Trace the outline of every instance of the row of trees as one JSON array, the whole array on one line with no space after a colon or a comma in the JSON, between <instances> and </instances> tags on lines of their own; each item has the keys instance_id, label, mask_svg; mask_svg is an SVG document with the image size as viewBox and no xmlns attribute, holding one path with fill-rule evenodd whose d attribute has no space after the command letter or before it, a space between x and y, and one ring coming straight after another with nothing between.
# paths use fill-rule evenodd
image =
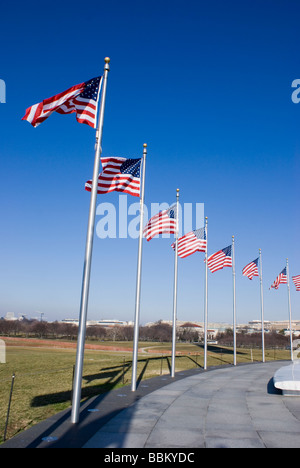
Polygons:
<instances>
[{"instance_id":1,"label":"row of trees","mask_svg":"<svg viewBox=\"0 0 300 468\"><path fill-rule=\"evenodd\" d=\"M11 321L0 319L0 335L5 336L19 336L43 338L77 340L78 327L73 324L58 322L50 322L33 320ZM108 328L99 325L87 326L86 335L88 339L102 341L106 340L113 341L133 341L133 326L116 326ZM139 332L139 339L142 341L172 342L172 326L160 321L149 327L141 326ZM261 333L243 333L237 333L237 347L261 347ZM265 347L285 347L289 345L289 337L279 333L273 332L265 333ZM187 325L177 329L177 337L178 341L199 342L203 341L202 337L199 338L198 332ZM233 346L233 331L229 329L224 332L217 335L216 340L220 346Z\"/></svg>"},{"instance_id":2,"label":"row of trees","mask_svg":"<svg viewBox=\"0 0 300 468\"><path fill-rule=\"evenodd\" d=\"M132 326L121 326L123 327L116 326L109 329L105 329L100 326L95 325L87 328L87 336L92 339L107 339L117 341L132 341L134 336L134 330ZM141 326L139 330L139 339L142 341L168 342L172 342L172 326L166 323L160 321L151 326ZM189 327L184 327L177 330L177 339L180 341L199 342L199 333L189 329Z\"/></svg>"},{"instance_id":3,"label":"row of trees","mask_svg":"<svg viewBox=\"0 0 300 468\"><path fill-rule=\"evenodd\" d=\"M236 336L237 347L254 348L260 348L262 344L262 336L261 332L253 333L239 332ZM283 348L289 346L290 342L290 338L282 333L277 333L276 331L272 331L264 334L264 342L266 348L272 348L276 347ZM228 328L225 332L217 334L216 339L218 345L225 346L233 346L233 330Z\"/></svg>"},{"instance_id":4,"label":"row of trees","mask_svg":"<svg viewBox=\"0 0 300 468\"><path fill-rule=\"evenodd\" d=\"M78 327L74 325L56 322L51 323L46 321L30 320L25 319L20 321L18 320L3 320L3 318L0 322L0 334L6 336L14 336L37 337L57 338L62 336L66 337L70 337L77 336Z\"/></svg>"},{"instance_id":5,"label":"row of trees","mask_svg":"<svg viewBox=\"0 0 300 468\"><path fill-rule=\"evenodd\" d=\"M57 322L50 322L34 320L25 320L20 321L18 320L0 320L0 335L5 336L18 336L42 338L55 339L64 339L77 340L78 328L75 324ZM108 328L99 325L87 326L86 335L87 339L105 341L103 340L122 341L132 341L134 331L132 326L116 326ZM172 327L168 324L159 322L151 327L140 326L139 339L143 341L171 342L172 338ZM198 334L188 334L182 330L179 334L179 339L190 341L198 341Z\"/></svg>"}]
</instances>

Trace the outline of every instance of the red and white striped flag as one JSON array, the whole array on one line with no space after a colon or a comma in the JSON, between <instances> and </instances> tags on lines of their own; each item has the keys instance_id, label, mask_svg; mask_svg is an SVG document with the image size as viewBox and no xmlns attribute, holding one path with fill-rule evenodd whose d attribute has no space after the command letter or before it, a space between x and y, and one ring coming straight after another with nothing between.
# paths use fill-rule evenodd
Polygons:
<instances>
[{"instance_id":1,"label":"red and white striped flag","mask_svg":"<svg viewBox=\"0 0 300 468\"><path fill-rule=\"evenodd\" d=\"M300 291L300 275L296 275L298 276L293 276L292 279L295 285L296 289L296 291Z\"/></svg>"},{"instance_id":2,"label":"red and white striped flag","mask_svg":"<svg viewBox=\"0 0 300 468\"><path fill-rule=\"evenodd\" d=\"M168 209L160 212L151 218L148 222L143 231L144 238L145 236L148 242L156 235L163 233L176 233L177 225L177 207L175 203Z\"/></svg>"},{"instance_id":3,"label":"red and white striped flag","mask_svg":"<svg viewBox=\"0 0 300 468\"><path fill-rule=\"evenodd\" d=\"M190 232L183 236L178 239L178 255L180 258L184 258L198 251L202 252L206 252L207 241L206 238L205 228L201 228ZM175 243L173 243L172 247L175 251Z\"/></svg>"},{"instance_id":4,"label":"red and white striped flag","mask_svg":"<svg viewBox=\"0 0 300 468\"><path fill-rule=\"evenodd\" d=\"M81 83L70 88L65 91L43 101L28 108L22 120L26 120L34 126L32 127L36 127L50 116L53 112L57 112L61 114L65 114L76 113L76 118L79 123L84 123L96 129L97 110L98 96L102 77L97 77L85 82Z\"/></svg>"},{"instance_id":5,"label":"red and white striped flag","mask_svg":"<svg viewBox=\"0 0 300 468\"><path fill-rule=\"evenodd\" d=\"M231 245L213 254L209 257L208 256L207 263L208 267L212 273L223 268L224 267L232 267L232 258L231 256L232 252L232 247Z\"/></svg>"},{"instance_id":6,"label":"red and white striped flag","mask_svg":"<svg viewBox=\"0 0 300 468\"><path fill-rule=\"evenodd\" d=\"M258 258L248 264L243 268L242 273L243 275L248 277L251 281L254 275L255 276L259 276L258 269Z\"/></svg>"},{"instance_id":7,"label":"red and white striped flag","mask_svg":"<svg viewBox=\"0 0 300 468\"><path fill-rule=\"evenodd\" d=\"M287 281L286 266L277 277L274 282L271 286L270 288L278 289L279 285L282 284L287 284Z\"/></svg>"},{"instance_id":8,"label":"red and white striped flag","mask_svg":"<svg viewBox=\"0 0 300 468\"><path fill-rule=\"evenodd\" d=\"M98 178L98 185L97 194L103 194L115 191L124 192L134 196L140 196L140 173L141 159L128 159L121 157L102 157L101 161L103 169ZM92 180L88 180L85 185L85 190L91 191L92 185Z\"/></svg>"}]
</instances>

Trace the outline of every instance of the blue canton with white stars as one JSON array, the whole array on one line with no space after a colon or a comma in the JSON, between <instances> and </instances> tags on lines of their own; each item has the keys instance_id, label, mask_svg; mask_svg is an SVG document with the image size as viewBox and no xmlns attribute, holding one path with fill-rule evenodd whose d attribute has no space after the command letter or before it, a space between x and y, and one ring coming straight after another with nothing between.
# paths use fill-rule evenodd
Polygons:
<instances>
[{"instance_id":1,"label":"blue canton with white stars","mask_svg":"<svg viewBox=\"0 0 300 468\"><path fill-rule=\"evenodd\" d=\"M232 246L231 245L223 249L222 250L226 257L231 257L231 250Z\"/></svg>"},{"instance_id":2,"label":"blue canton with white stars","mask_svg":"<svg viewBox=\"0 0 300 468\"><path fill-rule=\"evenodd\" d=\"M141 159L127 159L121 166L120 168L120 172L126 174L130 174L135 177L138 178L140 178L140 173Z\"/></svg>"},{"instance_id":3,"label":"blue canton with white stars","mask_svg":"<svg viewBox=\"0 0 300 468\"><path fill-rule=\"evenodd\" d=\"M198 239L202 239L206 240L206 235L205 228L201 228L193 231L195 235Z\"/></svg>"},{"instance_id":4,"label":"blue canton with white stars","mask_svg":"<svg viewBox=\"0 0 300 468\"><path fill-rule=\"evenodd\" d=\"M97 101L99 85L100 83L101 77L97 77L85 82L85 87L82 93L80 93L80 96L83 98Z\"/></svg>"}]
</instances>

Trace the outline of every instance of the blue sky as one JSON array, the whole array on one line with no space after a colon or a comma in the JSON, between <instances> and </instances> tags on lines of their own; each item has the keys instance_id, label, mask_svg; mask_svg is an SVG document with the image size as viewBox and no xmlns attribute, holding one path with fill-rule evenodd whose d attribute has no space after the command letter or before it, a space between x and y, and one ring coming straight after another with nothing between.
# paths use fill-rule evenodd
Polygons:
<instances>
[{"instance_id":1,"label":"blue sky","mask_svg":"<svg viewBox=\"0 0 300 468\"><path fill-rule=\"evenodd\" d=\"M22 119L26 108L74 85L103 73L104 57L111 57L102 142L103 156L141 157L144 142L148 144L145 198L147 206L155 202L174 202L179 186L181 203L204 203L209 229L209 254L229 245L234 234L236 259L237 322L260 318L259 278L249 280L241 275L242 268L258 256L258 249L262 248L265 309L266 320L282 320L288 318L286 285L269 292L269 287L289 259L290 276L300 274L299 231L300 105L292 102L292 81L300 78L298 21L300 8L298 0L206 1L200 0L92 1L85 7L81 2L63 0L59 2L7 2L1 9L1 61L0 78L6 82L6 103L0 103L1 145L1 183L0 282L1 286L0 317L9 312L35 317L43 313L46 321L78 316L89 203L89 193L84 190L84 184L93 174L95 132L90 127L77 123L74 116L53 115L36 129ZM113 318L133 321L134 313L137 255L137 239L100 239L95 235L94 243L88 319ZM172 318L174 256L170 239L155 239L144 244L141 307L141 323ZM204 275L203 254L199 253L178 262L178 320L203 320ZM209 275L209 321L232 322L232 271L228 268ZM292 316L300 320L300 297L291 281ZM98 196L97 203L112 202L118 211L119 193ZM128 204L138 201L128 196Z\"/></svg>"}]
</instances>

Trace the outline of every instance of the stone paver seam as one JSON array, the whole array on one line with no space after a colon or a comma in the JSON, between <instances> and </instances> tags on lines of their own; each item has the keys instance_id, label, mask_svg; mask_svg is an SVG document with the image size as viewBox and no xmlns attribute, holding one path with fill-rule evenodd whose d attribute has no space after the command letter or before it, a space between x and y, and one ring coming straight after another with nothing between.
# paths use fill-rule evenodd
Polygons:
<instances>
[{"instance_id":1,"label":"stone paver seam","mask_svg":"<svg viewBox=\"0 0 300 468\"><path fill-rule=\"evenodd\" d=\"M264 441L259 432L256 428L251 413L248 403L248 394L252 392L249 390L245 392L246 396L246 406L248 410L248 412L252 425L253 429L256 433L258 437L258 438L262 443L264 447L264 448L268 448L267 447Z\"/></svg>"},{"instance_id":2,"label":"stone paver seam","mask_svg":"<svg viewBox=\"0 0 300 468\"><path fill-rule=\"evenodd\" d=\"M285 407L289 412L297 421L299 424L300 420L299 419L287 405L288 401L287 398L291 398L295 399L293 398L299 399L299 396L284 396L286 397L282 397L282 401Z\"/></svg>"},{"instance_id":3,"label":"stone paver seam","mask_svg":"<svg viewBox=\"0 0 300 468\"><path fill-rule=\"evenodd\" d=\"M231 380L231 376L224 376L227 378L223 380L222 385L222 386L218 388L219 389L213 392L206 408L206 412L204 424L204 447L207 448L206 438L207 432L206 433L207 421L207 417L212 400L215 399L216 394L221 391L223 391L223 388L229 380Z\"/></svg>"},{"instance_id":4,"label":"stone paver seam","mask_svg":"<svg viewBox=\"0 0 300 468\"><path fill-rule=\"evenodd\" d=\"M249 394L251 394L252 393L250 389L248 391L247 389L245 393L246 399L246 404L253 428L254 431L256 432L259 439L262 443L265 448L267 448L267 447L262 437L261 438L260 432L256 429L249 406L248 402L249 400ZM263 369L260 373L263 377ZM257 376L255 377L254 375L254 380L258 379L257 378Z\"/></svg>"},{"instance_id":5,"label":"stone paver seam","mask_svg":"<svg viewBox=\"0 0 300 468\"><path fill-rule=\"evenodd\" d=\"M190 391L190 389L195 387L196 386L200 384L199 380L206 380L206 378L204 379L200 379L188 388L186 390L175 397L174 398L170 404L168 405L157 419L150 432L149 433L144 445L145 448L149 439L152 434L153 431L160 420L161 418L170 407L177 399L182 397L186 392ZM201 377L202 375L206 375L204 374L203 374L199 376Z\"/></svg>"},{"instance_id":6,"label":"stone paver seam","mask_svg":"<svg viewBox=\"0 0 300 468\"><path fill-rule=\"evenodd\" d=\"M207 448L207 444L206 439L207 433L206 429L207 425L207 418L209 410L210 404L211 406L212 401L215 397L217 392L221 391L226 384L231 378L231 376L227 376L227 372L225 371L228 369L224 369L224 375L223 376L223 372L219 372L217 379L219 379L219 377L220 373L223 378L222 381L222 387L220 387L216 390L212 392L207 405L206 406L206 410L204 416L203 434L204 440L204 448ZM200 383L199 381L198 384Z\"/></svg>"}]
</instances>

